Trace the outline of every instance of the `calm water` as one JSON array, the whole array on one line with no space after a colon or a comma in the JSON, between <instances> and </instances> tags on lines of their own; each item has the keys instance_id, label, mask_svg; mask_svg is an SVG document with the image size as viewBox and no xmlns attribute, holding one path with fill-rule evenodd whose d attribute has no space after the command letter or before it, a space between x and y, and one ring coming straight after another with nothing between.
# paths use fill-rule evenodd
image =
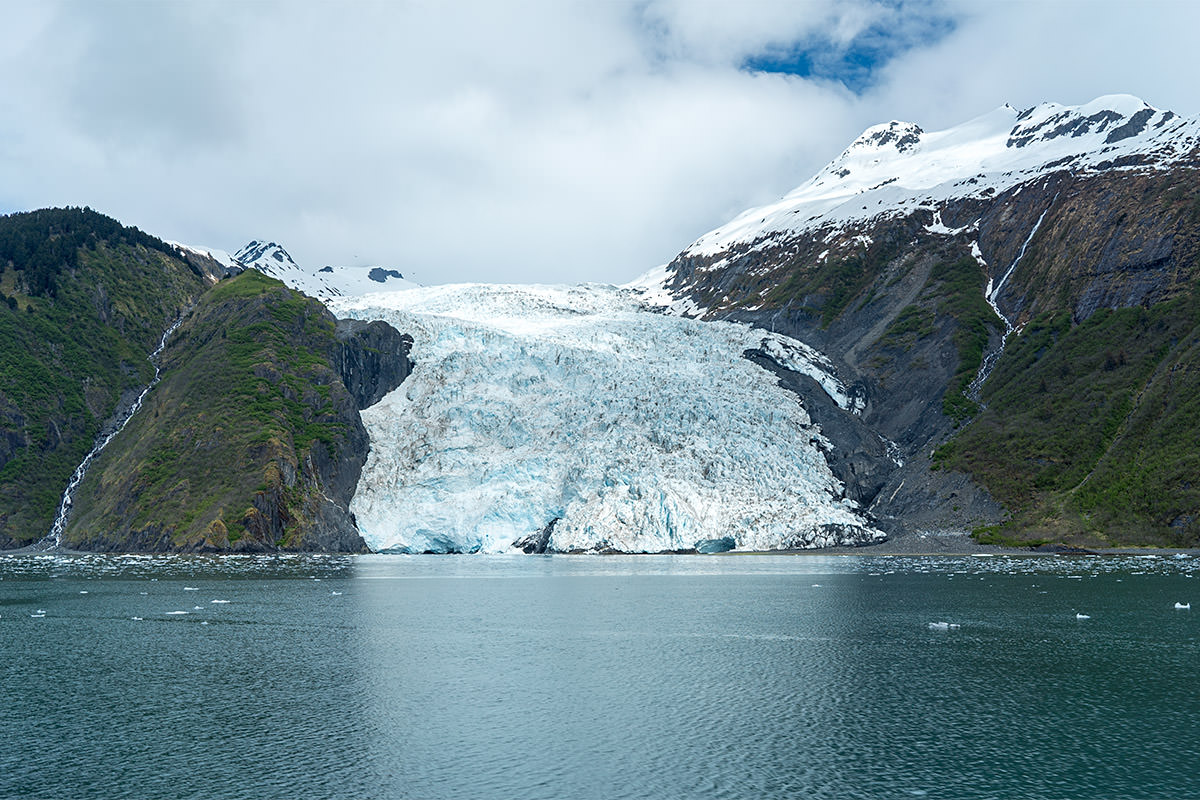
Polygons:
<instances>
[{"instance_id":1,"label":"calm water","mask_svg":"<svg viewBox=\"0 0 1200 800\"><path fill-rule=\"evenodd\" d=\"M1200 561L1189 558L567 557L136 558L132 557L0 557L0 797L445 798L1036 798L1200 796L1200 611L1176 611L1175 602L1200 601ZM939 620L959 624L959 629L932 630Z\"/></svg>"}]
</instances>

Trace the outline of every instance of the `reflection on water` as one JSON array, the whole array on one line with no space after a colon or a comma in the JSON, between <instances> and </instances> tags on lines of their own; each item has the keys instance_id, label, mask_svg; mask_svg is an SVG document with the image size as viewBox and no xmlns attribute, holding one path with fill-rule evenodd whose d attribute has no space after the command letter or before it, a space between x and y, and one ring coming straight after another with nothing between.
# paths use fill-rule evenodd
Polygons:
<instances>
[{"instance_id":1,"label":"reflection on water","mask_svg":"<svg viewBox=\"0 0 1200 800\"><path fill-rule=\"evenodd\" d=\"M667 557L136 557L0 556L0 673L5 701L0 707L0 797L236 797L591 798L652 797L966 797L1185 796L1200 793L1190 765L1196 763L1197 618L1173 605L1190 601L1200 561L1191 558ZM958 624L958 629L930 629L936 620Z\"/></svg>"}]
</instances>

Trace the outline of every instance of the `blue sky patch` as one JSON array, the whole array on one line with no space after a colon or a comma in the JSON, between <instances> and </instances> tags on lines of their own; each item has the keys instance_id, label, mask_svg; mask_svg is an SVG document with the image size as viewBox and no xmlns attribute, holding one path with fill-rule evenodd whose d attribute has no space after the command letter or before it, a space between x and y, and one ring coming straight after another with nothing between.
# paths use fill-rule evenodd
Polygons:
<instances>
[{"instance_id":1,"label":"blue sky patch","mask_svg":"<svg viewBox=\"0 0 1200 800\"><path fill-rule=\"evenodd\" d=\"M950 34L957 27L954 18L944 13L924 13L909 12L910 4L899 4L892 18L866 28L847 44L836 43L827 37L818 36L791 43L769 46L763 52L747 57L740 66L745 71L796 75L802 77L839 82L858 95L876 83L879 71L895 58L913 49L934 44Z\"/></svg>"}]
</instances>

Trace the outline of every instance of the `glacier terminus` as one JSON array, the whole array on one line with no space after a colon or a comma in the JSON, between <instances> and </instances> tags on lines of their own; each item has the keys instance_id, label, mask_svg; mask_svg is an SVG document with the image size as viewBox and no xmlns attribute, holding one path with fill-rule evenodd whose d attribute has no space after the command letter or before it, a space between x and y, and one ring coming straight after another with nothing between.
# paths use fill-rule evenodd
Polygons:
<instances>
[{"instance_id":1,"label":"glacier terminus","mask_svg":"<svg viewBox=\"0 0 1200 800\"><path fill-rule=\"evenodd\" d=\"M734 323L695 320L648 310L638 289L604 285L538 286L466 284L417 288L332 299L329 306L339 316L384 320L413 337L413 373L401 386L362 414L372 447L351 506L366 542L375 550L398 552L639 552L790 549L864 544L883 540L828 467L821 445L829 446L795 395L779 387L773 375L742 356L749 348L774 352L791 368L814 376L840 405L850 401L837 379L824 371L820 355L786 337Z\"/></svg>"}]
</instances>

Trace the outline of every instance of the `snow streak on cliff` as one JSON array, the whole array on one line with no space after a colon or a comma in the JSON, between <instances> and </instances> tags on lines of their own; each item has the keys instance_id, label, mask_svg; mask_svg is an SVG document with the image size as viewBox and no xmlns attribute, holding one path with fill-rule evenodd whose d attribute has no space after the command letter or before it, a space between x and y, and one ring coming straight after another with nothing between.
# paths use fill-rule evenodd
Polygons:
<instances>
[{"instance_id":1,"label":"snow streak on cliff","mask_svg":"<svg viewBox=\"0 0 1200 800\"><path fill-rule=\"evenodd\" d=\"M339 299L330 304L339 316L385 320L414 337L412 376L363 416L373 447L351 506L366 541L374 548L407 551L507 552L517 541L550 528L549 546L552 550L653 552L684 549L727 537L741 550L863 543L882 538L843 494L820 449L827 445L794 395L777 387L774 377L741 356L747 348L763 349L812 374L821 374L820 357L799 343L735 324L702 322L645 312L635 291L595 285L574 287L457 285ZM849 402L835 378L822 381L836 401Z\"/></svg>"}]
</instances>

